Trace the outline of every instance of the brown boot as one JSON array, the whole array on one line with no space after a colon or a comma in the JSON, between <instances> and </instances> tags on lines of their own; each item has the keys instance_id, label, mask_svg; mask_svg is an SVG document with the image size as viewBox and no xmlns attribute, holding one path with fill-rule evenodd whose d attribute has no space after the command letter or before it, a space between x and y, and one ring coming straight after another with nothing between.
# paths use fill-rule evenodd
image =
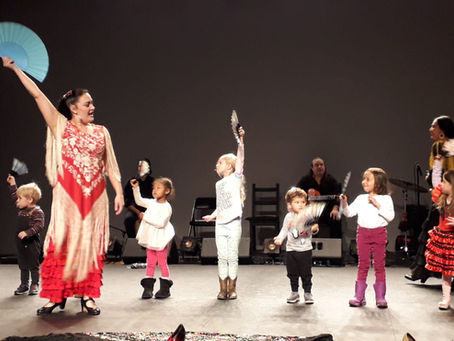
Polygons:
<instances>
[{"instance_id":1,"label":"brown boot","mask_svg":"<svg viewBox=\"0 0 454 341\"><path fill-rule=\"evenodd\" d=\"M227 279L226 277L223 281L220 277L219 279L220 287L220 291L217 296L217 299L222 300L226 300L227 298Z\"/></svg>"},{"instance_id":2,"label":"brown boot","mask_svg":"<svg viewBox=\"0 0 454 341\"><path fill-rule=\"evenodd\" d=\"M236 286L236 284L237 278L233 279L233 280L229 278L229 279L228 293L229 299L234 300L232 299L237 299Z\"/></svg>"}]
</instances>

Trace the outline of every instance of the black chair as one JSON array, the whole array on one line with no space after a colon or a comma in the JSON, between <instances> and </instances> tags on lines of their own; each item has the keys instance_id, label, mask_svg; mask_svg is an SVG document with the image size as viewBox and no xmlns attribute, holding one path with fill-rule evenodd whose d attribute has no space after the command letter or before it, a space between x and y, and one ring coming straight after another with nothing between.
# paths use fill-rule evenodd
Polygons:
<instances>
[{"instance_id":1,"label":"black chair","mask_svg":"<svg viewBox=\"0 0 454 341\"><path fill-rule=\"evenodd\" d=\"M216 208L216 198L210 197L197 197L194 202L191 219L189 223L190 227L189 228L188 235L183 237L180 246L183 258L185 255L192 256L196 256L200 257L201 243L201 239L202 235L206 235L208 231L201 231L199 229L210 230L211 234L214 234L215 221L207 222L202 219L203 216L211 214Z\"/></svg>"},{"instance_id":2,"label":"black chair","mask_svg":"<svg viewBox=\"0 0 454 341\"><path fill-rule=\"evenodd\" d=\"M250 246L251 252L257 251L256 244L257 232L258 228L265 227L269 230L270 227L273 228L263 239L277 235L280 228L280 205L279 184L277 184L273 187L258 187L253 183L252 190L252 216L245 219L249 221L250 227Z\"/></svg>"},{"instance_id":3,"label":"black chair","mask_svg":"<svg viewBox=\"0 0 454 341\"><path fill-rule=\"evenodd\" d=\"M205 227L215 227L215 221L207 222L201 218L206 215L210 215L216 208L216 198L212 197L199 197L195 199L193 208L192 213L191 221L189 223L190 225L189 234L187 235L197 237L199 233L198 229Z\"/></svg>"}]
</instances>

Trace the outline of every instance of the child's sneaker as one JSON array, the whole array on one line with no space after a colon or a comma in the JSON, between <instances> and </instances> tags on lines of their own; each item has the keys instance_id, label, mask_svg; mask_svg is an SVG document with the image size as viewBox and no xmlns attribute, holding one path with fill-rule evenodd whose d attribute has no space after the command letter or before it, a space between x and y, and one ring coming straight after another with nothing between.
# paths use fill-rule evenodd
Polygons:
<instances>
[{"instance_id":1,"label":"child's sneaker","mask_svg":"<svg viewBox=\"0 0 454 341\"><path fill-rule=\"evenodd\" d=\"M39 286L36 284L32 284L29 291L29 295L37 295L39 292Z\"/></svg>"},{"instance_id":2,"label":"child's sneaker","mask_svg":"<svg viewBox=\"0 0 454 341\"><path fill-rule=\"evenodd\" d=\"M28 286L26 285L21 284L14 292L14 295L20 295L27 294L29 290Z\"/></svg>"},{"instance_id":3,"label":"child's sneaker","mask_svg":"<svg viewBox=\"0 0 454 341\"><path fill-rule=\"evenodd\" d=\"M314 302L314 301L312 293L308 292L307 292L305 293L304 294L304 298L305 304L313 304Z\"/></svg>"},{"instance_id":4,"label":"child's sneaker","mask_svg":"<svg viewBox=\"0 0 454 341\"><path fill-rule=\"evenodd\" d=\"M299 292L291 292L290 296L287 299L287 303L292 304L297 303L299 301L300 297L298 293Z\"/></svg>"}]
</instances>

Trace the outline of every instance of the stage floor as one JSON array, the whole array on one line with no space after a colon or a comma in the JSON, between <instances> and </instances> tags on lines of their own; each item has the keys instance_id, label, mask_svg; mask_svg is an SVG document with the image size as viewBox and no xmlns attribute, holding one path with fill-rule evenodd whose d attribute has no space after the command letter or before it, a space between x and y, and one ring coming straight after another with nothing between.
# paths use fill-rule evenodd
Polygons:
<instances>
[{"instance_id":1,"label":"stage floor","mask_svg":"<svg viewBox=\"0 0 454 341\"><path fill-rule=\"evenodd\" d=\"M454 340L454 310L438 311L437 303L441 297L440 279L429 279L425 285L411 283L403 277L408 269L399 267L387 268L388 298L389 308L384 310L376 308L372 285L374 276L371 271L366 297L369 304L362 308L349 308L348 299L353 295L356 267L313 267L313 290L315 305L300 303L293 305L285 303L289 292L289 283L284 265L240 265L238 281L238 299L233 301L220 301L215 299L218 291L217 268L213 265L178 264L169 266L174 284L171 290L172 296L164 300L144 300L140 298L142 289L139 283L145 273L145 269L129 269L124 265L108 263L105 267L102 295L97 301L102 311L100 316L90 316L80 313L80 301L76 299L69 300L64 311L60 313L58 307L52 315L38 317L35 310L47 302L38 296L14 296L13 291L18 286L19 271L17 265L0 265L0 295L2 316L0 320L0 339L14 335L21 336L44 335L50 333L120 331L172 331L182 322L187 330L197 331L244 334L294 335L305 337L330 332L336 340L402 340L403 333L410 332L418 341L435 340Z\"/></svg>"}]
</instances>

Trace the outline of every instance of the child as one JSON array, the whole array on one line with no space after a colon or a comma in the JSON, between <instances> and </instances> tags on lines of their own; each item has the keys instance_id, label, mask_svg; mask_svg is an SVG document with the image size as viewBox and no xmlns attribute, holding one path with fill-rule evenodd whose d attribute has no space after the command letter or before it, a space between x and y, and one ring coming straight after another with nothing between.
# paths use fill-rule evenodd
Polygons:
<instances>
[{"instance_id":1,"label":"child","mask_svg":"<svg viewBox=\"0 0 454 341\"><path fill-rule=\"evenodd\" d=\"M39 258L41 249L39 233L44 229L44 214L40 207L36 205L41 197L41 189L34 183L30 183L17 188L14 176L10 175L6 178L9 185L11 198L16 202L16 205L19 210L18 215L16 246L18 254L18 264L20 269L21 285L15 290L14 295L22 295L28 293L31 295L37 295L39 287ZM29 288L29 281L31 273L31 285Z\"/></svg>"},{"instance_id":2,"label":"child","mask_svg":"<svg viewBox=\"0 0 454 341\"><path fill-rule=\"evenodd\" d=\"M223 300L237 298L236 288L238 265L239 244L242 232L241 221L243 205L245 198L243 169L244 161L244 138L245 132L241 126L238 130L239 139L237 155L231 154L222 155L218 160L216 166L216 172L222 178L216 184L216 210L210 215L201 218L208 222L216 219L215 234L218 256L218 272L220 287L220 291L216 299Z\"/></svg>"},{"instance_id":3,"label":"child","mask_svg":"<svg viewBox=\"0 0 454 341\"><path fill-rule=\"evenodd\" d=\"M154 297L158 299L163 299L170 296L170 288L173 284L170 275L167 260L168 246L175 234L175 232L170 220L172 213L172 208L167 200L174 190L172 181L168 178L160 177L153 181L153 199L146 199L141 197L138 181L134 178L130 182L133 188L134 199L137 205L147 208L142 219L136 238L139 244L147 249L147 262L146 277L141 280L141 284L144 289L141 299L150 299L153 295L153 289L155 281L154 274L157 262L161 271L160 284L160 288Z\"/></svg>"},{"instance_id":4,"label":"child","mask_svg":"<svg viewBox=\"0 0 454 341\"><path fill-rule=\"evenodd\" d=\"M311 270L312 260L312 234L317 233L319 229L317 223L307 227L303 226L305 222L303 211L307 203L307 195L305 191L297 187L293 187L286 193L285 198L289 212L285 217L282 228L278 236L274 238L276 245L281 245L284 239L287 238L286 250L287 252L287 260L286 264L287 270L287 276L290 280L291 290L291 294L287 299L287 303L293 304L298 302L300 297L298 293L299 277L301 277L305 303L310 304L314 304L313 296L311 292L312 284L311 280L312 276ZM296 231L302 231L298 233L293 233Z\"/></svg>"},{"instance_id":5,"label":"child","mask_svg":"<svg viewBox=\"0 0 454 341\"><path fill-rule=\"evenodd\" d=\"M429 239L427 243L427 249L425 253L426 259L426 268L429 270L442 273L442 301L438 303L439 310L445 310L449 309L451 296L451 282L454 275L454 206L452 185L454 184L454 170L449 170L443 176L443 182L439 184L440 180L435 181L435 177L432 177L434 188L432 195L433 200L440 212L439 225L433 228L429 233ZM440 169L439 173L441 174L441 162L437 159L434 163L434 173L438 172L436 168Z\"/></svg>"},{"instance_id":6,"label":"child","mask_svg":"<svg viewBox=\"0 0 454 341\"><path fill-rule=\"evenodd\" d=\"M386 226L394 219L394 210L392 198L388 193L387 184L388 180L385 171L379 168L369 168L364 172L362 184L364 191L368 194L362 194L357 197L350 206L347 203L347 198L344 194L340 197L343 209L343 214L348 217L352 217L358 214L357 242L358 256L358 271L355 289L355 297L349 300L349 305L353 307L358 307L366 304L365 295L365 291L367 287L366 281L370 264L370 258L372 253L376 280L374 287L376 298L376 304L378 308L387 308L387 302L385 298L386 290L386 279L385 266L387 235Z\"/></svg>"}]
</instances>

